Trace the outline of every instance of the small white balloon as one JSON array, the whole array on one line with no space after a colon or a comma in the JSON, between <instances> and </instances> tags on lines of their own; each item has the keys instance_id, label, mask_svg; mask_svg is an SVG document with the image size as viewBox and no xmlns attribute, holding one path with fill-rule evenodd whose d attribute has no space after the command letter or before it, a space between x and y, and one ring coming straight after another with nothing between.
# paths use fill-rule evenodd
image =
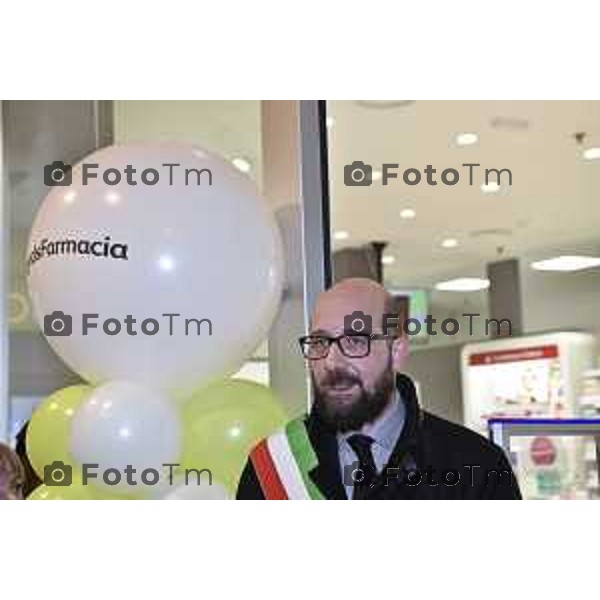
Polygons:
<instances>
[{"instance_id":1,"label":"small white balloon","mask_svg":"<svg viewBox=\"0 0 600 600\"><path fill-rule=\"evenodd\" d=\"M51 187L38 212L31 230L28 253L28 283L33 311L51 346L69 367L95 386L110 380L128 380L184 397L203 384L236 371L267 334L279 304L283 270L281 242L273 213L251 179L222 158L183 143L163 142L110 146L97 151L72 168L70 185Z\"/></svg>"},{"instance_id":2,"label":"small white balloon","mask_svg":"<svg viewBox=\"0 0 600 600\"><path fill-rule=\"evenodd\" d=\"M73 418L71 436L71 453L81 465L97 464L98 468L92 467L84 468L84 477L86 472L97 476L87 482L117 492L132 493L141 493L156 484L155 471L162 478L169 469L167 465L177 463L181 449L181 425L178 413L172 403L160 393L130 382L116 381L98 387L77 411Z\"/></svg>"}]
</instances>

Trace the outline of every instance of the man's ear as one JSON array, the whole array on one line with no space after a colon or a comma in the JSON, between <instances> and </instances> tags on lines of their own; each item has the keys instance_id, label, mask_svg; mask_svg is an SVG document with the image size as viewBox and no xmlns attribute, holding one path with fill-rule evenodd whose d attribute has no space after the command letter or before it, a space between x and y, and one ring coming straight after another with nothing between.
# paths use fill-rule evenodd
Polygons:
<instances>
[{"instance_id":1,"label":"man's ear","mask_svg":"<svg viewBox=\"0 0 600 600\"><path fill-rule=\"evenodd\" d=\"M409 343L407 335L403 335L394 339L392 346L392 359L394 371L398 372L401 371L409 355Z\"/></svg>"}]
</instances>

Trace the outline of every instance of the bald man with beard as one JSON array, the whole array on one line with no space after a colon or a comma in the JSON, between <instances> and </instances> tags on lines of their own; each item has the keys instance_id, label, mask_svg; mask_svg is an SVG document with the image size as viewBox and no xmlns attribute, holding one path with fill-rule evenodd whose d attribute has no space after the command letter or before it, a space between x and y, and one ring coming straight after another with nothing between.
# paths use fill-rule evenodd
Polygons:
<instances>
[{"instance_id":1,"label":"bald man with beard","mask_svg":"<svg viewBox=\"0 0 600 600\"><path fill-rule=\"evenodd\" d=\"M284 429L261 441L252 451L239 483L237 499L520 499L520 492L509 463L500 448L474 432L421 410L412 380L401 372L408 355L408 338L402 333L401 320L383 319L392 312L393 300L382 286L370 279L355 278L343 280L318 296L309 334L300 338L300 346L309 366L314 393L314 405L308 415L290 422ZM354 320L348 329L347 315L362 314L367 318Z\"/></svg>"}]
</instances>

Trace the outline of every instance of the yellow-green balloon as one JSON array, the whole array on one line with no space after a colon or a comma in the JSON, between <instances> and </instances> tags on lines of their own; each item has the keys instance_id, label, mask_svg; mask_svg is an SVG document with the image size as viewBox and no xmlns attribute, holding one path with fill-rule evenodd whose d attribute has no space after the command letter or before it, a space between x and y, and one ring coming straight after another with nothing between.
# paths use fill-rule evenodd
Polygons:
<instances>
[{"instance_id":1,"label":"yellow-green balloon","mask_svg":"<svg viewBox=\"0 0 600 600\"><path fill-rule=\"evenodd\" d=\"M93 499L93 494L89 486L84 486L74 483L69 486L47 486L43 484L34 490L27 498L27 500L88 500Z\"/></svg>"},{"instance_id":2,"label":"yellow-green balloon","mask_svg":"<svg viewBox=\"0 0 600 600\"><path fill-rule=\"evenodd\" d=\"M91 494L93 500L125 500L129 501L134 500L143 500L147 498L145 496L137 495L123 495L113 494L99 489L95 486L89 486L90 488L87 492Z\"/></svg>"},{"instance_id":3,"label":"yellow-green balloon","mask_svg":"<svg viewBox=\"0 0 600 600\"><path fill-rule=\"evenodd\" d=\"M213 479L221 482L234 492L248 455L253 446L260 440L283 426L286 419L281 403L271 389L263 385L250 381L238 379L229 379L211 385L200 390L184 403L182 417L184 429L184 447L181 462L183 469L210 469Z\"/></svg>"},{"instance_id":4,"label":"yellow-green balloon","mask_svg":"<svg viewBox=\"0 0 600 600\"><path fill-rule=\"evenodd\" d=\"M86 385L75 385L58 390L43 401L34 412L27 429L26 445L29 459L40 478L44 479L44 467L56 461L61 461L69 466L75 463L69 451L71 423L74 413L92 391L93 387Z\"/></svg>"},{"instance_id":5,"label":"yellow-green balloon","mask_svg":"<svg viewBox=\"0 0 600 600\"><path fill-rule=\"evenodd\" d=\"M118 496L104 492L93 486L88 485L84 486L73 481L72 485L66 486L49 486L42 484L31 493L26 500L126 500L131 500L133 497Z\"/></svg>"}]
</instances>

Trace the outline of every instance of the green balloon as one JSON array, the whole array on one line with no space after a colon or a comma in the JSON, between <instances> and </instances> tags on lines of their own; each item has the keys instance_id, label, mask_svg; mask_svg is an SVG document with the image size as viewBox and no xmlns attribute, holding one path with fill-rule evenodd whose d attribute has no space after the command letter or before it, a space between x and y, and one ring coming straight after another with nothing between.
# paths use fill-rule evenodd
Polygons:
<instances>
[{"instance_id":1,"label":"green balloon","mask_svg":"<svg viewBox=\"0 0 600 600\"><path fill-rule=\"evenodd\" d=\"M49 486L42 484L31 493L26 500L126 500L139 499L139 497L131 496L120 496L102 491L94 486L88 485L84 486L74 482L68 486Z\"/></svg>"},{"instance_id":2,"label":"green balloon","mask_svg":"<svg viewBox=\"0 0 600 600\"><path fill-rule=\"evenodd\" d=\"M86 487L89 498L87 499L98 500L141 500L146 499L145 496L139 495L135 495L131 494L129 495L117 494L101 489L94 485L88 485L84 487Z\"/></svg>"},{"instance_id":3,"label":"green balloon","mask_svg":"<svg viewBox=\"0 0 600 600\"><path fill-rule=\"evenodd\" d=\"M84 385L75 385L58 390L43 401L34 412L27 429L26 443L29 460L40 478L44 479L44 467L60 460L67 465L74 465L75 461L71 455L69 447L70 443L71 422L75 412L93 390L92 386Z\"/></svg>"},{"instance_id":4,"label":"green balloon","mask_svg":"<svg viewBox=\"0 0 600 600\"><path fill-rule=\"evenodd\" d=\"M43 484L34 490L27 498L27 500L88 500L95 499L93 491L89 486L84 486L73 483L72 485L66 486L47 486Z\"/></svg>"},{"instance_id":5,"label":"green balloon","mask_svg":"<svg viewBox=\"0 0 600 600\"><path fill-rule=\"evenodd\" d=\"M182 469L210 469L213 481L222 482L230 491L235 492L240 476L250 451L258 441L284 426L286 419L281 403L271 389L255 382L239 379L228 379L211 385L200 390L187 400L182 409L182 418L184 430L184 445L181 462ZM190 473L189 480L194 480L195 475Z\"/></svg>"}]
</instances>

